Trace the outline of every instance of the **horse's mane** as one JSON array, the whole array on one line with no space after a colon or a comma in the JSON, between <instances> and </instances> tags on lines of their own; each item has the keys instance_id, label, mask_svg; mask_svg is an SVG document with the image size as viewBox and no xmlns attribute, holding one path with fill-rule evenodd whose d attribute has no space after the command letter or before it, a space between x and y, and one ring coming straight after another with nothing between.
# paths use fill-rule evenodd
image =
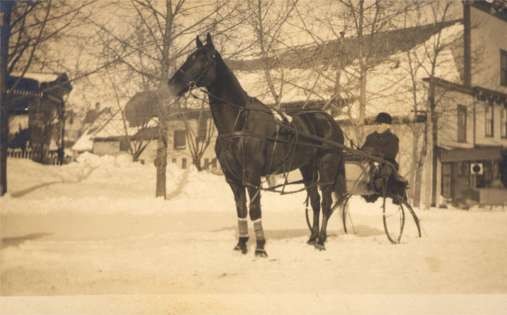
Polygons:
<instances>
[{"instance_id":1,"label":"horse's mane","mask_svg":"<svg viewBox=\"0 0 507 315\"><path fill-rule=\"evenodd\" d=\"M243 88L241 84L236 76L233 72L228 66L220 54L221 53L216 52L217 66L217 77L222 78L228 78L232 81L228 83L234 85L232 86L238 89L238 92L240 92L244 98L245 102L250 98L247 93ZM227 82L222 82L224 81L220 80L219 83L227 84Z\"/></svg>"}]
</instances>

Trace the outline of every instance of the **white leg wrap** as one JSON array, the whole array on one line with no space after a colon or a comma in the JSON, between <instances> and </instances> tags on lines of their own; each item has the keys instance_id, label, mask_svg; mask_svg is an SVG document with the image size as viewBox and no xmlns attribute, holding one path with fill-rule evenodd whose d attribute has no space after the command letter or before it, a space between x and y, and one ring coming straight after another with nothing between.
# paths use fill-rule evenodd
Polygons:
<instances>
[{"instance_id":1,"label":"white leg wrap","mask_svg":"<svg viewBox=\"0 0 507 315\"><path fill-rule=\"evenodd\" d=\"M265 239L264 235L263 226L262 228L262 223L261 219L258 219L253 222L253 223L255 234L257 240L263 240Z\"/></svg>"}]
</instances>

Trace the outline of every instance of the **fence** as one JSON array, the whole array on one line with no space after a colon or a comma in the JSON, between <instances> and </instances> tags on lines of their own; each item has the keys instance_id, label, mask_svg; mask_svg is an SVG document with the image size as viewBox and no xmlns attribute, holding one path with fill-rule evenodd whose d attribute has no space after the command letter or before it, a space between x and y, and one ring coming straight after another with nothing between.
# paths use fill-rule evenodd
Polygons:
<instances>
[{"instance_id":1,"label":"fence","mask_svg":"<svg viewBox=\"0 0 507 315\"><path fill-rule=\"evenodd\" d=\"M35 152L30 149L23 150L17 149L8 149L7 151L7 155L9 158L28 159L32 160L35 154ZM58 157L58 152L54 151L49 151L48 154L46 161L47 162L43 164L52 165L61 165L61 164Z\"/></svg>"},{"instance_id":2,"label":"fence","mask_svg":"<svg viewBox=\"0 0 507 315\"><path fill-rule=\"evenodd\" d=\"M216 158L210 159L205 157L202 161L202 169L211 170L218 170L219 166ZM191 158L183 157L179 158L172 158L170 161L183 169L185 169L189 167L189 165L193 163Z\"/></svg>"}]
</instances>

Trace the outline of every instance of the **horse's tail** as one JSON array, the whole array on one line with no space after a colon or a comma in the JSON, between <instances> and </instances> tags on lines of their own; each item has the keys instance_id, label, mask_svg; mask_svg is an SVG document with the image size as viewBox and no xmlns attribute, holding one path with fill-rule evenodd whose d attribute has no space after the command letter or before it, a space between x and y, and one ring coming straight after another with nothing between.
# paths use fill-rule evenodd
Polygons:
<instances>
[{"instance_id":1,"label":"horse's tail","mask_svg":"<svg viewBox=\"0 0 507 315\"><path fill-rule=\"evenodd\" d=\"M335 183L334 191L336 200L335 202L335 206L334 207L341 205L344 200L346 196L347 190L346 179L345 162L345 158L343 152L340 155L340 159L336 176Z\"/></svg>"}]
</instances>

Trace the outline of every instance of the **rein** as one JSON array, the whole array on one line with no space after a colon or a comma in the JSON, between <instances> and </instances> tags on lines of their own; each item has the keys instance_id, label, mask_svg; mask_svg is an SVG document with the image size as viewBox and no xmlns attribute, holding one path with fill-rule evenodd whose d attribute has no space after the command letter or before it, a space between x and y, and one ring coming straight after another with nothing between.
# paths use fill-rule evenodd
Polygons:
<instances>
[{"instance_id":1,"label":"rein","mask_svg":"<svg viewBox=\"0 0 507 315\"><path fill-rule=\"evenodd\" d=\"M338 148L348 152L348 153L376 162L383 164L389 165L395 169L395 165L389 161L368 153L362 151L358 149L349 148L343 144L306 133L302 133L291 125L281 121L275 119L275 123L279 125L288 129L289 131L297 133L303 138L306 138L317 142L321 142L329 145L329 146ZM261 112L267 114L272 115L272 111L270 110L257 109L244 107L241 107L240 111ZM314 110L308 110L299 112L293 114L293 116L306 114L311 113L323 113L322 111ZM226 104L230 106L237 106L226 102L221 98L208 92L207 90L202 88L198 88L198 89L211 95L219 100L222 100ZM306 145L313 146L319 148L328 148L322 145L303 143L299 143L302 145ZM203 99L191 93L192 96L197 99ZM225 137L229 136L229 134L222 135ZM251 136L256 136L252 134Z\"/></svg>"},{"instance_id":2,"label":"rein","mask_svg":"<svg viewBox=\"0 0 507 315\"><path fill-rule=\"evenodd\" d=\"M280 193L282 195L297 193L313 187L317 185L316 181L311 185L303 188L291 191L285 191L285 186L304 183L304 181L300 180L289 182L288 179L288 169L287 165L290 164L290 160L294 155L293 153L298 145L314 147L315 148L323 148L323 146L315 144L302 142L299 141L300 132L297 128L293 128L290 124L280 121L275 118L274 119L276 126L276 132L274 137L266 137L242 130L235 130L243 114L250 112L260 112L274 117L273 111L270 110L256 109L238 106L239 110L234 123L232 132L218 135L219 138L227 140L237 138L252 138L264 141L270 141L274 143L272 152L272 156L276 150L276 145L279 143L289 144L289 149L286 156L281 160L285 161L274 173L280 172L284 177L284 183L267 188L249 183L245 181L245 176L241 176L232 171L232 168L226 166L228 170L235 178L246 186L261 190ZM284 128L288 128L293 136L289 141L279 138L280 132L280 127ZM219 100L224 101L224 103L229 104L219 97L214 95L202 88L198 88L200 91L205 92ZM204 100L203 98L192 93L194 89L189 92L195 99ZM269 159L269 165L268 169L271 169L273 159ZM281 191L277 189L281 187Z\"/></svg>"},{"instance_id":3,"label":"rein","mask_svg":"<svg viewBox=\"0 0 507 315\"><path fill-rule=\"evenodd\" d=\"M201 78L208 74L209 69L205 69L196 79L189 82L189 93L193 98L205 101L205 99L194 94L193 91L197 89L218 100L230 106L234 106L239 108L233 127L233 131L228 133L218 135L219 138L228 139L250 137L265 141L272 141L274 144L272 154L273 155L276 149L276 143L282 143L289 144L289 149L284 162L294 155L293 153L298 145L309 146L319 149L329 149L330 147L342 150L356 156L372 161L384 164L389 166L395 170L394 164L381 158L357 149L350 148L341 143L302 132L290 124L283 120L278 120L273 113L278 113L280 117L284 117L279 111L273 108L269 110L266 109L248 108L248 101L244 107L231 104L222 98L197 85ZM259 135L241 130L235 130L242 115L250 112L260 112L272 116L276 125L276 133L274 138ZM284 183L267 188L249 183L245 181L245 176L239 176L233 172L231 167L226 167L231 174L244 185L255 189L280 193L282 195L296 193L312 188L318 185L316 180L310 185L293 191L285 192L285 186L304 183L303 180L288 182L287 162L279 166L283 168ZM291 138L292 142L279 139L280 127L289 131L294 137ZM295 113L291 116L301 115L311 113L326 113L318 110L308 110ZM299 141L300 137L304 139L315 141L318 144ZM272 160L271 158L269 167L271 167ZM281 191L276 189L282 187ZM245 158L247 156L245 148ZM333 183L325 183L326 185ZM213 62L211 59L209 63Z\"/></svg>"}]
</instances>

